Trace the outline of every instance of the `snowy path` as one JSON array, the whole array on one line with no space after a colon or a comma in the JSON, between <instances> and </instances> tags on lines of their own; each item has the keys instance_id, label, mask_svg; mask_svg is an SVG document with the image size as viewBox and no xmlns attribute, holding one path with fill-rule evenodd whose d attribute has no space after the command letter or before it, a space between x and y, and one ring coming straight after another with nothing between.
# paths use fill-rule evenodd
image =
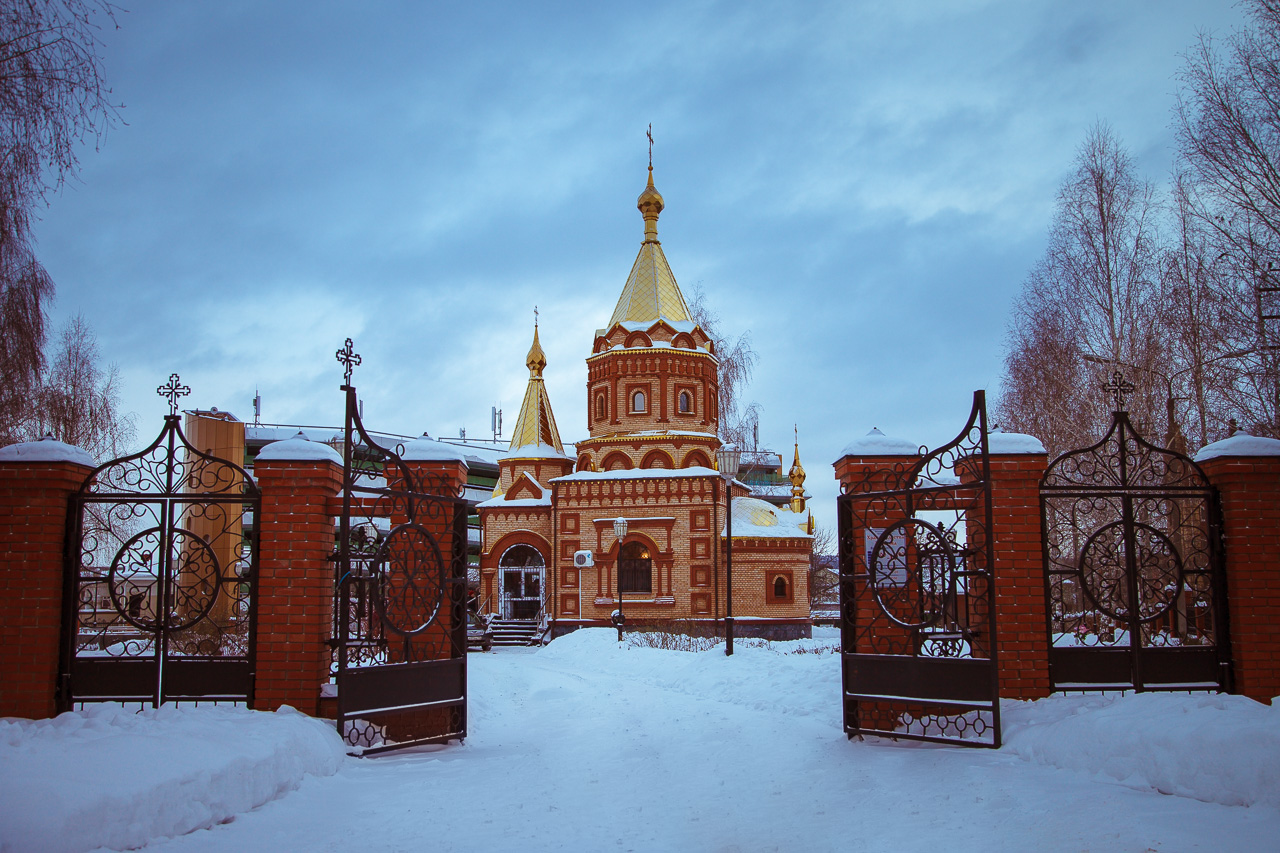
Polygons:
<instances>
[{"instance_id":1,"label":"snowy path","mask_svg":"<svg viewBox=\"0 0 1280 853\"><path fill-rule=\"evenodd\" d=\"M1139 791L1078 773L1032 764L1009 752L848 742L839 728L838 661L829 656L790 656L797 679L761 683L764 652L724 655L594 649L590 655L553 647L540 652L508 651L470 658L471 734L465 745L350 762L333 777L308 777L298 790L228 823L148 847L164 851L287 851L548 850L892 850L896 851L983 850L1274 850L1280 847L1280 811L1269 807L1232 807Z\"/></svg>"}]
</instances>

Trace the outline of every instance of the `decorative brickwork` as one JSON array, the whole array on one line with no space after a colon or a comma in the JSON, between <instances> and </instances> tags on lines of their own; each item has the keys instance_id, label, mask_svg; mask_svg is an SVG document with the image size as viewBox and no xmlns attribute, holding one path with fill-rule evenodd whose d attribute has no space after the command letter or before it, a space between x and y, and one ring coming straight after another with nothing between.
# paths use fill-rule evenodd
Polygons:
<instances>
[{"instance_id":1,"label":"decorative brickwork","mask_svg":"<svg viewBox=\"0 0 1280 853\"><path fill-rule=\"evenodd\" d=\"M260 550L257 613L257 656L255 709L274 710L286 704L310 715L319 715L321 685L329 682L330 671L334 572L331 558L335 548L335 516L339 511L335 498L341 485L342 467L328 460L259 460L254 471L262 493L261 518L257 520Z\"/></svg>"},{"instance_id":2,"label":"decorative brickwork","mask_svg":"<svg viewBox=\"0 0 1280 853\"><path fill-rule=\"evenodd\" d=\"M63 602L64 547L67 537L68 498L90 473L92 467L67 461L16 462L0 461L0 640L6 652L0 658L0 715L43 719L56 714L55 695Z\"/></svg>"},{"instance_id":3,"label":"decorative brickwork","mask_svg":"<svg viewBox=\"0 0 1280 853\"><path fill-rule=\"evenodd\" d=\"M1225 546L1227 595L1235 691L1265 703L1280 695L1280 519L1280 456L1218 456L1198 463L1220 493Z\"/></svg>"}]
</instances>

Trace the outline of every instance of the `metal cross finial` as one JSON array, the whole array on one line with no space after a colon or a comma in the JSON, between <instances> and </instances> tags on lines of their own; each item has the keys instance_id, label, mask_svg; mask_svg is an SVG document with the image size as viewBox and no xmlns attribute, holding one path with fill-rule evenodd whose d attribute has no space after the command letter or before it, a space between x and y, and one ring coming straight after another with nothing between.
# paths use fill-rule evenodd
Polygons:
<instances>
[{"instance_id":1,"label":"metal cross finial","mask_svg":"<svg viewBox=\"0 0 1280 853\"><path fill-rule=\"evenodd\" d=\"M537 306L535 304L534 314L535 312L535 328L537 328L538 324L538 318L539 314Z\"/></svg>"},{"instance_id":2,"label":"metal cross finial","mask_svg":"<svg viewBox=\"0 0 1280 853\"><path fill-rule=\"evenodd\" d=\"M652 171L652 151L654 140L652 134L652 124L650 123L648 127L647 134L649 145L649 170Z\"/></svg>"},{"instance_id":3,"label":"metal cross finial","mask_svg":"<svg viewBox=\"0 0 1280 853\"><path fill-rule=\"evenodd\" d=\"M354 367L360 365L362 360L360 355L355 353L353 347L353 342L351 338L346 338L344 348L337 351L336 356L337 360L345 366L344 378L346 383L349 384L351 379Z\"/></svg>"},{"instance_id":4,"label":"metal cross finial","mask_svg":"<svg viewBox=\"0 0 1280 853\"><path fill-rule=\"evenodd\" d=\"M1134 385L1126 380L1120 371L1114 371L1111 381L1102 387L1105 392L1112 396L1117 411L1125 411L1125 398L1135 389Z\"/></svg>"},{"instance_id":5,"label":"metal cross finial","mask_svg":"<svg viewBox=\"0 0 1280 853\"><path fill-rule=\"evenodd\" d=\"M159 396L168 398L171 416L176 416L178 408L178 397L189 395L191 391L190 387L180 383L180 379L178 373L172 373L167 383L158 387L156 392Z\"/></svg>"}]
</instances>

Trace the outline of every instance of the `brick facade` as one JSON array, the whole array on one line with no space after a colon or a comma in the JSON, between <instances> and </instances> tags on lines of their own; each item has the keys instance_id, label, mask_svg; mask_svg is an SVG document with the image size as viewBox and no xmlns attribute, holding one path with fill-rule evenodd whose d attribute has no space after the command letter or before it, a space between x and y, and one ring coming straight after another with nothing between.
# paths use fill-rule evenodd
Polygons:
<instances>
[{"instance_id":1,"label":"brick facade","mask_svg":"<svg viewBox=\"0 0 1280 853\"><path fill-rule=\"evenodd\" d=\"M0 583L0 640L6 652L0 658L0 715L47 719L56 713L56 687L63 606L64 548L67 540L68 496L77 491L92 469L86 457L84 464L70 461L0 461Z\"/></svg>"},{"instance_id":2,"label":"brick facade","mask_svg":"<svg viewBox=\"0 0 1280 853\"><path fill-rule=\"evenodd\" d=\"M1226 565L1226 582L1235 691L1265 703L1280 695L1280 566L1280 456L1219 456L1198 462L1220 494Z\"/></svg>"},{"instance_id":3,"label":"brick facade","mask_svg":"<svg viewBox=\"0 0 1280 853\"><path fill-rule=\"evenodd\" d=\"M262 495L259 520L259 577L257 607L257 663L254 707L273 711L286 703L307 714L319 715L321 684L328 684L331 654L328 644L332 631L334 571L331 559L335 546L335 516L341 511L335 499L341 485L342 465L330 460L259 460L254 469Z\"/></svg>"}]
</instances>

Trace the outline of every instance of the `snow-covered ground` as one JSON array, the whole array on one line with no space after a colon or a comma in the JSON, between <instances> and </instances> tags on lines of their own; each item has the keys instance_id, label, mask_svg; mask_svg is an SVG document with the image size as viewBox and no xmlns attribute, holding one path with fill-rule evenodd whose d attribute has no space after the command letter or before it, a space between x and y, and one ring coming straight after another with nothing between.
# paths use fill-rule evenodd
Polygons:
<instances>
[{"instance_id":1,"label":"snow-covered ground","mask_svg":"<svg viewBox=\"0 0 1280 853\"><path fill-rule=\"evenodd\" d=\"M159 851L209 851L626 850L1161 851L1280 850L1280 710L1231 696L1062 697L1004 706L1006 748L998 751L879 741L849 742L840 730L839 659L819 641L738 646L734 656L623 646L609 629L572 634L540 650L507 650L470 657L470 735L466 743L361 759L345 757L332 728L294 713L257 713L228 708L170 709L136 714L102 707L48 721L0 721L0 851L147 847Z\"/></svg>"}]
</instances>

